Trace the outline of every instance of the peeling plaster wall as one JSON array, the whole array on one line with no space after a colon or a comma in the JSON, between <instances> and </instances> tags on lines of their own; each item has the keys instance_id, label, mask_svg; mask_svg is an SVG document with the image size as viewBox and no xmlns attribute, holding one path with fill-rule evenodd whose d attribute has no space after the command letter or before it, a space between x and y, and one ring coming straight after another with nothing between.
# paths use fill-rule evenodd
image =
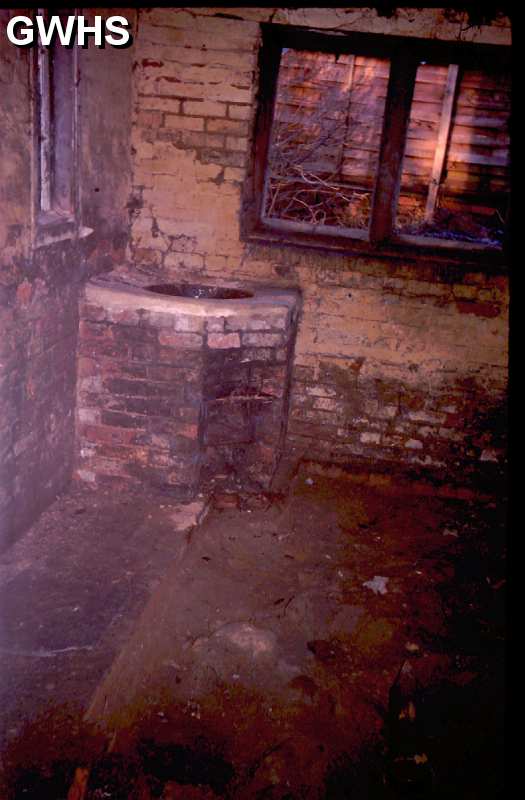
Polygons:
<instances>
[{"instance_id":1,"label":"peeling plaster wall","mask_svg":"<svg viewBox=\"0 0 525 800\"><path fill-rule=\"evenodd\" d=\"M260 41L259 22L270 21L334 30L351 30L510 45L510 22L501 14L489 25L469 26L467 13L436 9L398 9L390 19L370 9L157 8L140 10L134 76L132 237L129 257L137 266L169 279L234 278L302 288L304 306L297 343L288 435L288 452L304 457L380 469L426 469L428 474L449 482L478 478L481 471L497 474L504 460L507 355L507 279L460 269L437 269L428 264L346 257L293 247L262 247L240 241L241 188L248 167L257 89L257 53Z\"/></svg>"},{"instance_id":2,"label":"peeling plaster wall","mask_svg":"<svg viewBox=\"0 0 525 800\"><path fill-rule=\"evenodd\" d=\"M89 237L33 248L31 237L31 160L32 156L30 50L13 46L4 34L9 17L25 11L1 9L0 14L0 131L0 374L0 549L26 528L38 514L67 484L72 472L76 370L75 357L78 326L78 294L84 282L91 274L110 268L123 260L129 231L129 215L126 206L130 189L130 98L132 49L90 48L79 52L80 141L79 174L83 225L94 229ZM123 10L130 21L134 23L134 12ZM93 8L85 16L97 13Z\"/></svg>"},{"instance_id":3,"label":"peeling plaster wall","mask_svg":"<svg viewBox=\"0 0 525 800\"><path fill-rule=\"evenodd\" d=\"M259 22L270 21L334 30L353 30L510 44L510 21L500 14L488 25L470 26L467 13L430 9L398 9L390 19L370 9L155 8L140 10L134 47L122 50L89 48L80 52L80 169L82 224L94 229L88 238L33 249L31 241L31 116L29 51L11 46L4 34L10 11L0 9L0 130L0 547L7 545L66 486L72 470L74 394L79 292L88 276L111 268L126 258L164 278L234 278L302 288L304 305L296 351L287 449L295 455L369 467L425 467L451 481L503 464L507 359L507 280L476 272L436 271L429 265L342 257L295 247L282 248L248 245L240 241L241 189L249 159L257 85L257 52L260 40ZM119 9L133 23L136 11ZM132 216L132 239L128 248L129 212Z\"/></svg>"}]
</instances>

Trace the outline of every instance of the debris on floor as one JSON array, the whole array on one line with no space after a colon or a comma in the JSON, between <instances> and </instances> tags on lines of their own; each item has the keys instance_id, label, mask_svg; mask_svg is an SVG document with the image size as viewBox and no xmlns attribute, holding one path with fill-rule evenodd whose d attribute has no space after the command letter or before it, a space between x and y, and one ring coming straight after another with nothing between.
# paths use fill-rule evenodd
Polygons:
<instances>
[{"instance_id":1,"label":"debris on floor","mask_svg":"<svg viewBox=\"0 0 525 800\"><path fill-rule=\"evenodd\" d=\"M372 580L366 581L362 585L370 589L377 594L387 594L387 588L388 578L383 576L376 576Z\"/></svg>"},{"instance_id":2,"label":"debris on floor","mask_svg":"<svg viewBox=\"0 0 525 800\"><path fill-rule=\"evenodd\" d=\"M239 496L237 503L217 501L178 557L170 562L113 661L91 695L86 715L50 730L50 718L30 720L8 744L4 758L5 798L54 796L77 800L101 798L281 798L387 798L402 797L493 798L501 791L504 639L504 509L488 503L397 494L320 476L310 483L299 473L287 496ZM48 729L46 748L26 747ZM44 787L54 780L55 793L46 795ZM443 530L461 531L461 536L443 536ZM159 520L151 521L152 543Z\"/></svg>"}]
</instances>

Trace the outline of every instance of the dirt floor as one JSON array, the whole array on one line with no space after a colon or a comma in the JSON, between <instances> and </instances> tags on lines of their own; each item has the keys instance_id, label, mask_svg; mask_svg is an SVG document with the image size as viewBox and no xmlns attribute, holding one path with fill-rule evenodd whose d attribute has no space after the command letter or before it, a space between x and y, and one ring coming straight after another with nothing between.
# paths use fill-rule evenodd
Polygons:
<instances>
[{"instance_id":1,"label":"dirt floor","mask_svg":"<svg viewBox=\"0 0 525 800\"><path fill-rule=\"evenodd\" d=\"M472 799L503 797L503 720L505 520L503 503L422 497L302 472L285 495L219 496L204 522L192 530L190 541L166 566L142 613L83 708L72 710L66 701L50 704L9 739L4 756L4 797L9 798L165 798L289 798L367 798L428 797ZM158 527L158 518L152 513L148 524Z\"/></svg>"}]
</instances>

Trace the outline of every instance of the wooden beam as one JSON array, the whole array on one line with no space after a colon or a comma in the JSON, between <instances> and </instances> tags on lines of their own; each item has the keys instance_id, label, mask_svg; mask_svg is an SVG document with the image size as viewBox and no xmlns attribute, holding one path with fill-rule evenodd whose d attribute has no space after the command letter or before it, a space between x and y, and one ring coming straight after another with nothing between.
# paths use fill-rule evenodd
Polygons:
<instances>
[{"instance_id":1,"label":"wooden beam","mask_svg":"<svg viewBox=\"0 0 525 800\"><path fill-rule=\"evenodd\" d=\"M425 209L424 218L426 222L431 222L434 216L445 163L450 136L454 104L457 89L459 66L451 63L448 70L437 137L436 147Z\"/></svg>"},{"instance_id":2,"label":"wooden beam","mask_svg":"<svg viewBox=\"0 0 525 800\"><path fill-rule=\"evenodd\" d=\"M378 169L375 187L370 228L370 241L377 244L383 241L391 234L395 219L406 136L414 89L418 63L411 52L409 47L392 57L385 109Z\"/></svg>"},{"instance_id":3,"label":"wooden beam","mask_svg":"<svg viewBox=\"0 0 525 800\"><path fill-rule=\"evenodd\" d=\"M272 125L280 62L281 50L279 44L273 41L268 32L259 53L259 69L260 81L257 99L257 110L254 128L254 135L251 154L252 174L244 187L242 200L241 231L243 236L257 229L260 223L261 215L264 211L266 175Z\"/></svg>"}]
</instances>

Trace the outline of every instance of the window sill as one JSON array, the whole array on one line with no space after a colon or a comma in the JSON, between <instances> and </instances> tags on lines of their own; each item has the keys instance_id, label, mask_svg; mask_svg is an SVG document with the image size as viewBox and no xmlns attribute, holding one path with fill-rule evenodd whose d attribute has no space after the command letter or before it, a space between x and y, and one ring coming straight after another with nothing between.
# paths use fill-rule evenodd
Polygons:
<instances>
[{"instance_id":1,"label":"window sill","mask_svg":"<svg viewBox=\"0 0 525 800\"><path fill-rule=\"evenodd\" d=\"M83 226L79 227L76 221L72 217L59 215L55 213L47 213L39 216L37 220L34 241L34 246L38 248L51 245L63 241L81 239L85 238L93 233L93 229Z\"/></svg>"},{"instance_id":2,"label":"window sill","mask_svg":"<svg viewBox=\"0 0 525 800\"><path fill-rule=\"evenodd\" d=\"M242 235L244 241L266 245L295 246L332 252L336 255L375 258L379 260L396 260L403 259L422 264L449 265L457 265L461 268L491 274L503 274L507 272L507 256L503 248L473 242L432 239L426 237L406 235L399 235L388 242L374 245L368 239L368 232L363 230L343 231L334 233L334 229L327 226L317 226L314 233L310 225L298 223L288 223L282 220L274 220L270 223L267 219L251 226L246 225Z\"/></svg>"}]
</instances>

